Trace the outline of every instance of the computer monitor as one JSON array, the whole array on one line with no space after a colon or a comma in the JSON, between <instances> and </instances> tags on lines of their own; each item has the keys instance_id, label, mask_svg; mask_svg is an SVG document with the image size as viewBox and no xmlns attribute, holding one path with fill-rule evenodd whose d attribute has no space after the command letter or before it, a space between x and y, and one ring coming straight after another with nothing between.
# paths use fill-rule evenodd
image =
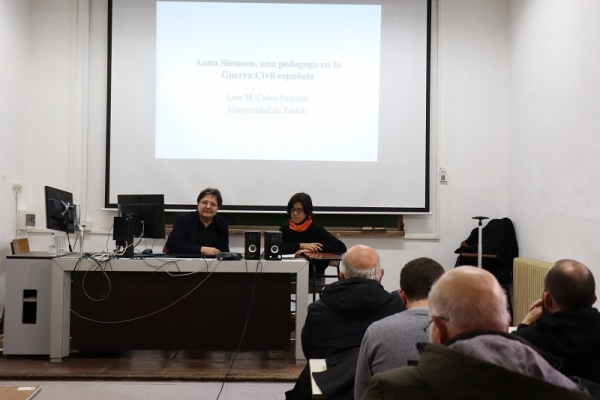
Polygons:
<instances>
[{"instance_id":1,"label":"computer monitor","mask_svg":"<svg viewBox=\"0 0 600 400\"><path fill-rule=\"evenodd\" d=\"M121 246L125 249L124 256L129 257L133 256L133 237L161 239L165 239L165 220L164 195L152 194L138 194L136 195L117 195L118 207L119 215L114 219L113 238L117 243L117 246Z\"/></svg>"},{"instance_id":2,"label":"computer monitor","mask_svg":"<svg viewBox=\"0 0 600 400\"><path fill-rule=\"evenodd\" d=\"M73 194L62 190L47 186L45 186L46 220L47 229L55 230L73 234L75 230L76 207L73 203Z\"/></svg>"},{"instance_id":3,"label":"computer monitor","mask_svg":"<svg viewBox=\"0 0 600 400\"><path fill-rule=\"evenodd\" d=\"M139 237L161 239L165 239L165 218L164 195L160 194L143 194L139 195L118 195L118 208L120 217L126 216L130 216L135 218L133 229L133 233L135 237Z\"/></svg>"}]
</instances>

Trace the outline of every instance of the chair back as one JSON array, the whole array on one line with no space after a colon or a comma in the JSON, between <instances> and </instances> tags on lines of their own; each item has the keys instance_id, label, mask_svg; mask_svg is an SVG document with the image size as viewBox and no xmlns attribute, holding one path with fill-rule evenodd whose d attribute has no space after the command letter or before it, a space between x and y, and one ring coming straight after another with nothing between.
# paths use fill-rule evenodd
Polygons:
<instances>
[{"instance_id":1,"label":"chair back","mask_svg":"<svg viewBox=\"0 0 600 400\"><path fill-rule=\"evenodd\" d=\"M13 239L11 243L11 248L13 255L16 255L30 252L28 238L22 238L18 239Z\"/></svg>"},{"instance_id":2,"label":"chair back","mask_svg":"<svg viewBox=\"0 0 600 400\"><path fill-rule=\"evenodd\" d=\"M483 257L483 263L482 267L492 273L498 280L502 284L506 284L512 281L513 259L518 256L518 245L515 230L511 220L509 218L491 219L483 229L482 235L483 237L482 249ZM477 254L478 240L478 229L474 228L467 239L462 243L460 248L454 251L458 254L465 253ZM466 265L477 265L475 260L465 260L464 257L459 260Z\"/></svg>"}]
</instances>

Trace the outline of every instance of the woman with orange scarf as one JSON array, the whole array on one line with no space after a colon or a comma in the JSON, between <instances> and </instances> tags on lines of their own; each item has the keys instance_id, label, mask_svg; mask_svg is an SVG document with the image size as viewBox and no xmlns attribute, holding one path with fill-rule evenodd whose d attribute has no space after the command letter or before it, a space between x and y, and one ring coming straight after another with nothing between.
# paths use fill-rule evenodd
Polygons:
<instances>
[{"instance_id":1,"label":"woman with orange scarf","mask_svg":"<svg viewBox=\"0 0 600 400\"><path fill-rule=\"evenodd\" d=\"M326 230L325 228L313 221L312 217L313 207L311 197L305 193L296 193L289 201L287 207L287 211L290 216L289 222L282 225L279 230L282 232L282 250L283 254L294 254L298 255L308 252L317 252L342 253L346 252L346 245ZM323 274L325 269L328 265L328 261L315 263L316 275Z\"/></svg>"}]
</instances>

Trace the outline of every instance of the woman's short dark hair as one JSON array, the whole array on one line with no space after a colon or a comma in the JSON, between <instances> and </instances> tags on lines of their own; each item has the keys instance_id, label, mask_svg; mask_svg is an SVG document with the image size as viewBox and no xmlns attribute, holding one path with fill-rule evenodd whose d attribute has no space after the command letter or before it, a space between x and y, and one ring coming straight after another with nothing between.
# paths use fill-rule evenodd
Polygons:
<instances>
[{"instance_id":1,"label":"woman's short dark hair","mask_svg":"<svg viewBox=\"0 0 600 400\"><path fill-rule=\"evenodd\" d=\"M212 195L216 197L217 198L218 206L221 207L223 203L222 197L220 192L218 189L214 188L207 188L203 190L202 190L199 195L197 199L197 204L199 204L202 199L203 198L207 195Z\"/></svg>"},{"instance_id":2,"label":"woman's short dark hair","mask_svg":"<svg viewBox=\"0 0 600 400\"><path fill-rule=\"evenodd\" d=\"M291 215L291 210L296 202L300 202L303 206L304 212L306 216L312 216L313 209L312 200L308 194L301 192L302 193L297 193L292 196L288 203L287 208L287 213Z\"/></svg>"}]
</instances>

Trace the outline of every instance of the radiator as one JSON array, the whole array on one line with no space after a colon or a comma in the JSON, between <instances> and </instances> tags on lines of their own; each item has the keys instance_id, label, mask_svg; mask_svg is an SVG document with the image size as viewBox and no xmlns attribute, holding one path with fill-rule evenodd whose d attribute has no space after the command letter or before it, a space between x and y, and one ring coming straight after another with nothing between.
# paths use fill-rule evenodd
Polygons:
<instances>
[{"instance_id":1,"label":"radiator","mask_svg":"<svg viewBox=\"0 0 600 400\"><path fill-rule=\"evenodd\" d=\"M514 258L513 272L514 308L513 317L513 325L517 326L527 314L530 306L535 300L540 299L543 292L543 279L547 271L552 267L553 263L529 258L518 258Z\"/></svg>"}]
</instances>

